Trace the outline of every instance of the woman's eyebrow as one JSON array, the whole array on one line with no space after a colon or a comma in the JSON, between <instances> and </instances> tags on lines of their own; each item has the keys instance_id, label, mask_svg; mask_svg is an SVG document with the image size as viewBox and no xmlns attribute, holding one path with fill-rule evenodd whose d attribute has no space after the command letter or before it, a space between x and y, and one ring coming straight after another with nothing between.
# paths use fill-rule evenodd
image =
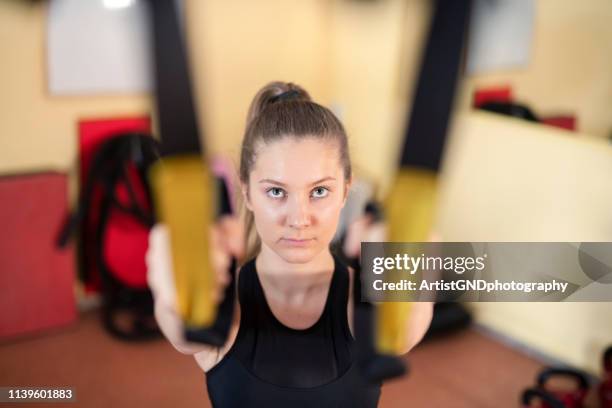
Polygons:
<instances>
[{"instance_id":1,"label":"woman's eyebrow","mask_svg":"<svg viewBox=\"0 0 612 408\"><path fill-rule=\"evenodd\" d=\"M271 179L262 179L258 181L260 182L258 183L266 183L279 185L285 187L286 187L286 184L282 183L282 182Z\"/></svg>"},{"instance_id":2,"label":"woman's eyebrow","mask_svg":"<svg viewBox=\"0 0 612 408\"><path fill-rule=\"evenodd\" d=\"M311 183L310 186L311 186L322 183L326 181L335 181L336 179L334 177L328 176Z\"/></svg>"},{"instance_id":3,"label":"woman's eyebrow","mask_svg":"<svg viewBox=\"0 0 612 408\"><path fill-rule=\"evenodd\" d=\"M276 180L270 179L263 179L259 180L259 183L267 183L279 185L284 187L288 186L286 184ZM334 177L328 176L310 183L309 186L311 186L327 181L333 181L337 180Z\"/></svg>"}]
</instances>

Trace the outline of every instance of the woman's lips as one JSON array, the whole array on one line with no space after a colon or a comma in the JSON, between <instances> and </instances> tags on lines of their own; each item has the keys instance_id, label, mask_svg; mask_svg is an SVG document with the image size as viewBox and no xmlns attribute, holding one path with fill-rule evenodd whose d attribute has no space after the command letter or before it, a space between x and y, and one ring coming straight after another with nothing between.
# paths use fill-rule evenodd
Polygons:
<instances>
[{"instance_id":1,"label":"woman's lips","mask_svg":"<svg viewBox=\"0 0 612 408\"><path fill-rule=\"evenodd\" d=\"M301 247L309 245L314 239L311 238L307 239L303 239L285 238L281 238L281 242L285 244L290 246Z\"/></svg>"}]
</instances>

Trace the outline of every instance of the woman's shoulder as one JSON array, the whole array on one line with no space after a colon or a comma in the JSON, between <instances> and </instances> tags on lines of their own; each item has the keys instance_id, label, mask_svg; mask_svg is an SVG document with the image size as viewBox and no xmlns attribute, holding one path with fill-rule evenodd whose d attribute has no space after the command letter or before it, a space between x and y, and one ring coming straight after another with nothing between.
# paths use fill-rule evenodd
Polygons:
<instances>
[{"instance_id":1,"label":"woman's shoulder","mask_svg":"<svg viewBox=\"0 0 612 408\"><path fill-rule=\"evenodd\" d=\"M353 321L354 309L353 295L353 291L355 275L355 268L352 267L349 262L343 259L343 257L333 254L336 262L337 268L335 268L345 274L348 279L345 280L346 283L344 289L346 292L345 296L346 302L346 315L348 326L349 332L354 339Z\"/></svg>"},{"instance_id":2,"label":"woman's shoulder","mask_svg":"<svg viewBox=\"0 0 612 408\"><path fill-rule=\"evenodd\" d=\"M347 260L342 256L337 255L336 253L332 252L335 262L336 266L336 270L347 275L349 279L349 288L352 288L352 283L353 277L355 273L355 269L351 266L351 262Z\"/></svg>"},{"instance_id":3,"label":"woman's shoulder","mask_svg":"<svg viewBox=\"0 0 612 408\"><path fill-rule=\"evenodd\" d=\"M245 275L249 274L249 271L254 271L255 269L255 264L256 258L250 258L252 259L245 260L240 264L237 266L235 274L237 279L241 274Z\"/></svg>"}]
</instances>

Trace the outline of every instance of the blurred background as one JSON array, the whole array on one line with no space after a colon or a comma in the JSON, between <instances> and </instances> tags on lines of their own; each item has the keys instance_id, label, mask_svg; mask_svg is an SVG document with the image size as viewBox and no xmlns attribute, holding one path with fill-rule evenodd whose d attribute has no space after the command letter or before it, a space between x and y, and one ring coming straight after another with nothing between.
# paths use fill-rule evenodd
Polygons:
<instances>
[{"instance_id":1,"label":"blurred background","mask_svg":"<svg viewBox=\"0 0 612 408\"><path fill-rule=\"evenodd\" d=\"M77 406L207 406L204 377L191 358L175 352L163 339L127 341L112 337L100 322L99 282L83 282L83 242L79 239L60 251L54 243L69 211L78 205L96 147L114 132L151 132L156 126L152 85L148 20L142 0L5 0L0 3L0 308L0 386L71 386L77 390ZM612 3L608 0L474 0L442 159L433 210L432 231L442 241L536 241L563 242L612 241ZM254 94L273 79L299 83L320 103L331 108L347 127L356 176L382 197L392 184L417 88L436 2L428 0L183 0L180 5L200 126L210 153L226 157L236 165L248 106ZM608 303L476 303L464 305L457 330L434 333L408 356L412 373L383 387L381 406L517 407L522 390L535 384L536 374L547 365L576 368L585 374L592 387L586 406L599 406L596 386L605 375L601 352L612 343L612 305ZM146 228L110 242L120 248L117 262L142 270ZM143 289L143 279L136 278L132 286Z\"/></svg>"}]
</instances>

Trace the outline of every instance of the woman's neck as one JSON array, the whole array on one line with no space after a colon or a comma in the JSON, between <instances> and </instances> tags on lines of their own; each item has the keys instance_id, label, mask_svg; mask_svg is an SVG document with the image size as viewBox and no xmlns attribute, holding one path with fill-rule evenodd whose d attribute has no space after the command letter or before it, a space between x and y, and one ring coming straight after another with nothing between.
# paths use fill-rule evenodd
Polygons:
<instances>
[{"instance_id":1,"label":"woman's neck","mask_svg":"<svg viewBox=\"0 0 612 408\"><path fill-rule=\"evenodd\" d=\"M311 261L304 263L291 263L286 261L268 247L263 244L261 250L256 259L256 268L262 284L268 289L267 293L281 300L291 300L291 302L300 302L306 297L313 292L327 289L335 266L335 261L329 250L323 251L314 257Z\"/></svg>"}]
</instances>

